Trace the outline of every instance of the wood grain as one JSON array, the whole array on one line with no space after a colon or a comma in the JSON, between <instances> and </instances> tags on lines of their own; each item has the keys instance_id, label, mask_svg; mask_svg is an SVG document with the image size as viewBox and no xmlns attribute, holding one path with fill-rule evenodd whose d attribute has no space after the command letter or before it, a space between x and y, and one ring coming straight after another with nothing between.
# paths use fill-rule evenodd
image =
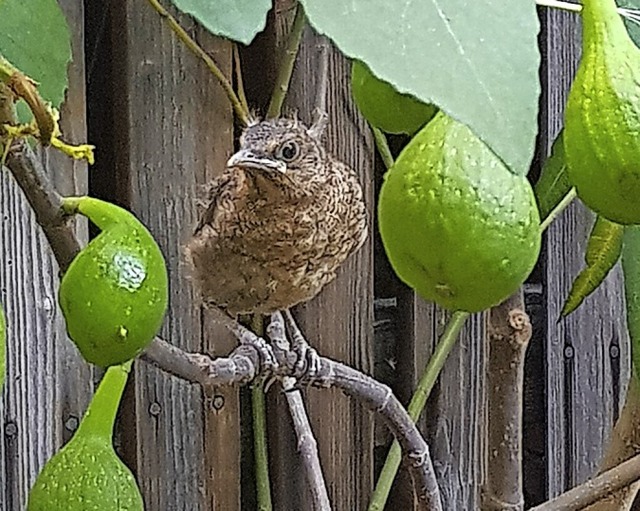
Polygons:
<instances>
[{"instance_id":1,"label":"wood grain","mask_svg":"<svg viewBox=\"0 0 640 511\"><path fill-rule=\"evenodd\" d=\"M0 172L0 299L6 308L8 332L7 380L0 406L0 507L4 511L20 511L24 508L29 490L41 468L54 451L70 438L85 410L92 391L91 370L81 359L74 345L67 339L64 320L57 305L58 269L47 242L36 223L31 209L8 172ZM60 4L72 29L73 62L69 67L69 88L61 112L61 127L66 140L80 144L86 140L83 36L83 2L76 0L62 0ZM87 178L86 165L69 159L50 149L40 153L41 159L60 192L69 195L86 192ZM86 240L86 225L82 223L77 232Z\"/></svg>"},{"instance_id":2,"label":"wood grain","mask_svg":"<svg viewBox=\"0 0 640 511\"><path fill-rule=\"evenodd\" d=\"M584 264L584 252L594 216L577 201L550 228L547 235L546 282L547 324L546 328L547 422L549 426L547 440L548 496L552 497L585 480L596 471L613 423L617 417L629 375L629 355L620 267L616 266L604 283L574 314L556 324L572 281ZM548 150L561 125L566 98L580 53L579 25L577 16L546 9L543 16L545 31L543 79L546 93L542 116L542 145Z\"/></svg>"},{"instance_id":3,"label":"wood grain","mask_svg":"<svg viewBox=\"0 0 640 511\"><path fill-rule=\"evenodd\" d=\"M160 334L184 349L222 354L228 351L228 341L217 342L220 330L213 327L202 312L199 299L189 281L182 248L196 221L195 202L202 184L220 170L233 149L233 124L229 105L214 77L178 40L148 3L130 0L115 6L113 29L116 87L119 100L114 111L113 133L116 138L116 195L122 200L128 197L128 204L149 228L159 242L168 263L170 282L170 310ZM138 479L148 509L230 510L240 509L240 455L238 390L233 388L216 391L215 401L203 397L201 389L169 377L152 367L138 363L135 375L135 420L137 441L135 455ZM223 71L229 73L231 61L231 44L207 35L187 16L178 19L211 52Z\"/></svg>"}]
</instances>

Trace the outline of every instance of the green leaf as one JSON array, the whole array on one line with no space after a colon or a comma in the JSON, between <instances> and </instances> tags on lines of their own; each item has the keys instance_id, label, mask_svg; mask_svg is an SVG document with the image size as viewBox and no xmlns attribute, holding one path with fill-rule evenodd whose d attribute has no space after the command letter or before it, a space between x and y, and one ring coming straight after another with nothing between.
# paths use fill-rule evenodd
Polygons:
<instances>
[{"instance_id":1,"label":"green leaf","mask_svg":"<svg viewBox=\"0 0 640 511\"><path fill-rule=\"evenodd\" d=\"M539 178L534 188L538 203L541 218L546 218L549 214L569 192L571 188L567 173L567 166L565 158L563 139L563 133L560 132L553 144L550 156L547 159L544 164Z\"/></svg>"},{"instance_id":2,"label":"green leaf","mask_svg":"<svg viewBox=\"0 0 640 511\"><path fill-rule=\"evenodd\" d=\"M71 59L71 47L70 36L65 17L56 0L5 0L0 2L0 54L10 61L16 67L39 83L39 92L45 100L51 102L54 107L59 107L64 99L64 94L68 85L67 66Z\"/></svg>"},{"instance_id":3,"label":"green leaf","mask_svg":"<svg viewBox=\"0 0 640 511\"><path fill-rule=\"evenodd\" d=\"M365 62L377 77L392 84L399 92L411 94L423 102L436 105L452 117L465 124L494 151L512 172L523 175L527 174L533 154L537 129L538 98L540 90L538 71L540 59L537 38L539 23L534 2L522 1L506 3L501 0L475 0L420 1L406 0L300 0L306 10L307 17L316 30L330 37L347 56Z\"/></svg>"},{"instance_id":4,"label":"green leaf","mask_svg":"<svg viewBox=\"0 0 640 511\"><path fill-rule=\"evenodd\" d=\"M0 394L4 384L5 379L6 363L5 364L6 356L6 326L3 308L0 302Z\"/></svg>"},{"instance_id":5,"label":"green leaf","mask_svg":"<svg viewBox=\"0 0 640 511\"><path fill-rule=\"evenodd\" d=\"M208 30L213 34L225 37L247 44L251 43L255 36L264 29L268 12L271 8L271 0L172 0L173 4L180 10L193 16Z\"/></svg>"},{"instance_id":6,"label":"green leaf","mask_svg":"<svg viewBox=\"0 0 640 511\"><path fill-rule=\"evenodd\" d=\"M374 76L364 63L357 61L353 61L351 82L352 94L361 113L371 125L389 133L413 135L437 114L437 108L432 105L428 105L408 95L398 93L391 84L385 82Z\"/></svg>"},{"instance_id":7,"label":"green leaf","mask_svg":"<svg viewBox=\"0 0 640 511\"><path fill-rule=\"evenodd\" d=\"M628 329L630 334L633 365L637 377L640 366L640 226L626 226L624 234L622 256L622 265L624 277Z\"/></svg>"},{"instance_id":8,"label":"green leaf","mask_svg":"<svg viewBox=\"0 0 640 511\"><path fill-rule=\"evenodd\" d=\"M569 314L578 308L586 297L590 295L604 280L619 258L622 250L622 242L624 230L624 226L612 222L602 217L597 217L588 242L585 256L586 268L582 270L574 281L570 292L561 313L563 317Z\"/></svg>"}]
</instances>

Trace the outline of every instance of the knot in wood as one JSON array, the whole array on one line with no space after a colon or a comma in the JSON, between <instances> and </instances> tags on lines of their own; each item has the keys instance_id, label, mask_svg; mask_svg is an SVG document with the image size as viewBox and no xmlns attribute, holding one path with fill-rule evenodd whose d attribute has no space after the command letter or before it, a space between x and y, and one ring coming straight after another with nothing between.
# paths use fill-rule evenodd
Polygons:
<instances>
[{"instance_id":1,"label":"knot in wood","mask_svg":"<svg viewBox=\"0 0 640 511\"><path fill-rule=\"evenodd\" d=\"M515 330L520 331L531 328L530 320L528 314L522 310L518 309L514 309L509 312L509 325Z\"/></svg>"}]
</instances>

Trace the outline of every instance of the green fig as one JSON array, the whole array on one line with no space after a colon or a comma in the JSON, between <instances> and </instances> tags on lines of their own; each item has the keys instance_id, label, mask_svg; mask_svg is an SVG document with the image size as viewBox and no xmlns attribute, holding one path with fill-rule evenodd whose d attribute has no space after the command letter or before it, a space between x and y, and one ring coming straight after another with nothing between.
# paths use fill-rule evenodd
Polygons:
<instances>
[{"instance_id":1,"label":"green fig","mask_svg":"<svg viewBox=\"0 0 640 511\"><path fill-rule=\"evenodd\" d=\"M168 281L165 261L159 247L145 226L129 212L115 205L89 197L64 198L63 208L70 214L78 212L88 217L102 232L89 243L75 258L62 278L59 294L59 301L66 323L69 336L75 343L86 360L100 366L108 366L122 363L137 356L150 342L160 329L167 308L168 296Z\"/></svg>"},{"instance_id":2,"label":"green fig","mask_svg":"<svg viewBox=\"0 0 640 511\"><path fill-rule=\"evenodd\" d=\"M578 70L570 91L565 114L564 140L569 179L576 188L578 196L590 208L611 221L624 224L640 224L640 51L630 38L620 17L614 0L584 0L583 5L583 52Z\"/></svg>"},{"instance_id":3,"label":"green fig","mask_svg":"<svg viewBox=\"0 0 640 511\"><path fill-rule=\"evenodd\" d=\"M401 279L423 297L449 309L476 312L499 303L517 290L529 274L538 258L541 240L540 219L533 191L526 177L513 174L469 128L441 112L409 142L385 176L378 203L379 228L385 250L394 270Z\"/></svg>"},{"instance_id":4,"label":"green fig","mask_svg":"<svg viewBox=\"0 0 640 511\"><path fill-rule=\"evenodd\" d=\"M6 369L6 325L4 313L3 308L0 302L0 392L1 394L4 385Z\"/></svg>"},{"instance_id":5,"label":"green fig","mask_svg":"<svg viewBox=\"0 0 640 511\"><path fill-rule=\"evenodd\" d=\"M434 105L424 103L409 94L401 94L390 84L377 78L363 62L355 60L352 66L352 93L359 109L371 125L378 128L387 133L412 135L432 119L438 109Z\"/></svg>"},{"instance_id":6,"label":"green fig","mask_svg":"<svg viewBox=\"0 0 640 511\"><path fill-rule=\"evenodd\" d=\"M131 363L124 366L113 366L108 369L78 429L71 440L45 464L29 494L27 511L84 511L89 510L112 511L143 511L144 507L142 496L132 473L117 456L112 444L113 428L118 408L127 379Z\"/></svg>"}]
</instances>

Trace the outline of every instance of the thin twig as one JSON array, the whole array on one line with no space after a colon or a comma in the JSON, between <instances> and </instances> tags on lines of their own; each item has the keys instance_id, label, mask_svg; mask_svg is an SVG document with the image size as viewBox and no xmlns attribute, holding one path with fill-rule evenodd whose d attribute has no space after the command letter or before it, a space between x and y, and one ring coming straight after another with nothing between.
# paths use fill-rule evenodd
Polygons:
<instances>
[{"instance_id":1,"label":"thin twig","mask_svg":"<svg viewBox=\"0 0 640 511\"><path fill-rule=\"evenodd\" d=\"M387 170L392 167L394 163L394 159L389 147L388 142L386 136L378 127L370 126L371 129L374 136L375 143L378 151Z\"/></svg>"},{"instance_id":2,"label":"thin twig","mask_svg":"<svg viewBox=\"0 0 640 511\"><path fill-rule=\"evenodd\" d=\"M458 311L454 313L447 323L444 331L425 369L409 404L408 411L412 421L416 421L424 409L427 400L450 352L458 339L459 333L470 314ZM401 451L399 442L394 441L389 451L372 496L369 506L367 511L380 511L384 508L401 461Z\"/></svg>"},{"instance_id":3,"label":"thin twig","mask_svg":"<svg viewBox=\"0 0 640 511\"><path fill-rule=\"evenodd\" d=\"M199 58L203 61L208 68L217 79L224 90L239 120L245 125L249 124L250 113L238 97L233 89L232 85L214 61L184 29L180 25L174 17L160 4L158 0L148 0L152 7L157 11L160 16L164 18L171 29L186 46L191 51Z\"/></svg>"},{"instance_id":4,"label":"thin twig","mask_svg":"<svg viewBox=\"0 0 640 511\"><path fill-rule=\"evenodd\" d=\"M315 108L321 112L328 113L327 107L329 78L329 42L326 36L320 35L316 47L319 53L319 69L317 75L317 88L316 93Z\"/></svg>"},{"instance_id":5,"label":"thin twig","mask_svg":"<svg viewBox=\"0 0 640 511\"><path fill-rule=\"evenodd\" d=\"M575 188L571 188L571 189L552 211L543 219L540 225L540 230L545 231L551 224L572 202L576 198L577 194Z\"/></svg>"},{"instance_id":6,"label":"thin twig","mask_svg":"<svg viewBox=\"0 0 640 511\"><path fill-rule=\"evenodd\" d=\"M296 388L297 382L295 378L289 377L283 377L282 383L297 439L297 446L301 456L302 464L309 487L309 493L311 497L311 509L318 511L331 511L331 506L319 458L317 443L310 424L305 408L302 393ZM268 336L272 344L284 352L289 351L291 346L286 334L285 322L281 312L271 315L271 322L268 328ZM288 316L291 312L285 311Z\"/></svg>"},{"instance_id":7,"label":"thin twig","mask_svg":"<svg viewBox=\"0 0 640 511\"><path fill-rule=\"evenodd\" d=\"M254 446L255 471L256 477L257 507L258 511L271 511L273 507L271 495L271 491L269 471L267 435L265 387L264 382L255 383L251 389L253 422Z\"/></svg>"},{"instance_id":8,"label":"thin twig","mask_svg":"<svg viewBox=\"0 0 640 511\"><path fill-rule=\"evenodd\" d=\"M301 392L293 387L297 381L293 378L283 378L283 387L297 438L297 447L303 462L311 497L313 504L312 509L320 511L331 511L331 506L319 459L317 443L312 431Z\"/></svg>"},{"instance_id":9,"label":"thin twig","mask_svg":"<svg viewBox=\"0 0 640 511\"><path fill-rule=\"evenodd\" d=\"M530 509L530 511L579 511L612 493L625 487L640 479L640 454L632 458L570 490L549 501Z\"/></svg>"},{"instance_id":10,"label":"thin twig","mask_svg":"<svg viewBox=\"0 0 640 511\"><path fill-rule=\"evenodd\" d=\"M614 467L640 453L640 385L634 371L632 370L623 408L610 435L606 450L600 465L598 475ZM636 481L632 484L611 493L604 498L587 507L582 511L608 511L612 509L621 510L630 509L640 489L640 482Z\"/></svg>"},{"instance_id":11,"label":"thin twig","mask_svg":"<svg viewBox=\"0 0 640 511\"><path fill-rule=\"evenodd\" d=\"M251 390L252 400L254 451L256 481L257 501L257 509L260 511L271 511L273 508L270 482L267 437L266 402L264 381L254 384ZM253 331L261 337L264 333L264 327L262 314L253 314L251 320L251 326Z\"/></svg>"},{"instance_id":12,"label":"thin twig","mask_svg":"<svg viewBox=\"0 0 640 511\"><path fill-rule=\"evenodd\" d=\"M282 108L289 86L294 67L303 30L306 23L306 17L302 5L298 3L296 9L296 13L286 41L279 67L277 76L267 112L267 118L275 118L280 116Z\"/></svg>"},{"instance_id":13,"label":"thin twig","mask_svg":"<svg viewBox=\"0 0 640 511\"><path fill-rule=\"evenodd\" d=\"M39 93L36 83L29 77L13 66L10 62L0 55L0 81L4 83L16 96L22 98L28 105L34 117L38 130L38 137L42 144L46 146L51 143L51 138L53 134L55 123L51 111Z\"/></svg>"},{"instance_id":14,"label":"thin twig","mask_svg":"<svg viewBox=\"0 0 640 511\"><path fill-rule=\"evenodd\" d=\"M233 56L235 72L236 88L239 99L245 111L250 112L245 92L244 85L240 55L238 47L238 44L234 42L233 45Z\"/></svg>"}]
</instances>

